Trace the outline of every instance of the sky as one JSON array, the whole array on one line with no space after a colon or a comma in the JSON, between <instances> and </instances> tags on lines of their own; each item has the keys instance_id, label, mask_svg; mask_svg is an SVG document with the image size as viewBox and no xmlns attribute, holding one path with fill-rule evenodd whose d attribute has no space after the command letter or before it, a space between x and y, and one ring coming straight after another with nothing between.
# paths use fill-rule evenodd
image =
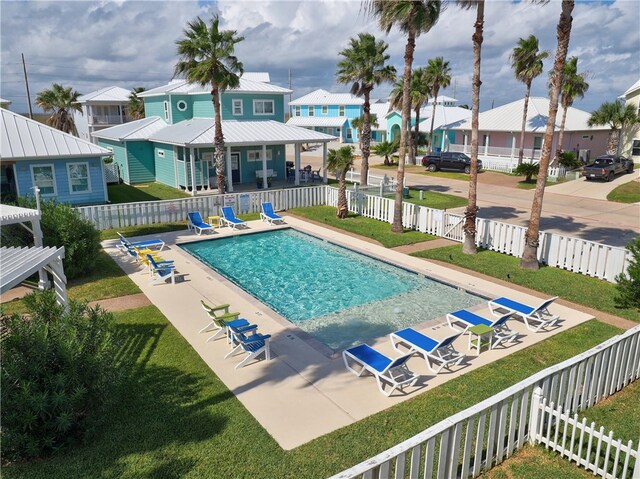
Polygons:
<instances>
[{"instance_id":1,"label":"sky","mask_svg":"<svg viewBox=\"0 0 640 479\"><path fill-rule=\"evenodd\" d=\"M269 1L222 0L215 2L183 0L170 1L4 1L0 2L0 97L12 100L11 110L22 113L28 111L20 53L25 55L32 101L38 92L55 82L70 86L84 94L108 86L116 85L129 89L139 86L150 88L167 83L172 77L177 56L175 42L181 37L187 22L199 16L206 19L220 13L223 28L235 30L246 39L237 45L236 52L246 71L269 71L273 83L287 87L290 70L294 99L318 88L339 92L348 91L349 86L335 83L335 71L340 51L347 46L350 38L361 32L368 32L389 43L390 62L401 72L406 38L395 29L385 36L375 21L361 12L361 1ZM574 103L577 108L593 112L603 101L613 101L640 78L640 0L582 1L576 4L568 56L578 56L579 71L586 72L590 88L585 98ZM558 0L541 5L526 1L487 0L481 76L481 111L522 98L526 87L514 79L509 56L518 39L533 34L539 38L541 48L551 53L545 64L545 74L534 81L532 91L534 96L546 96L547 71L551 69L556 45L556 28L561 6ZM453 84L441 93L455 97L463 104L471 104L472 36L475 11L463 11L450 2L434 28L417 39L414 67L425 65L428 59L441 56L451 64ZM386 97L392 86L384 85L374 90L373 97Z\"/></svg>"}]
</instances>

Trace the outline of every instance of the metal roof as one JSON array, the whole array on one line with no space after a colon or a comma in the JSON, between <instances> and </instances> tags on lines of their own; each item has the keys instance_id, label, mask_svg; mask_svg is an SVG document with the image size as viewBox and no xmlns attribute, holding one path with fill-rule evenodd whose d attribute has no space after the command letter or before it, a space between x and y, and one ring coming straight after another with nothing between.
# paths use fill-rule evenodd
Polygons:
<instances>
[{"instance_id":1,"label":"metal roof","mask_svg":"<svg viewBox=\"0 0 640 479\"><path fill-rule=\"evenodd\" d=\"M288 125L272 120L264 121L222 121L222 127L226 146L241 146L271 144L324 142L334 141L336 137L315 131ZM197 118L180 122L169 126L152 135L149 139L153 141L177 145L198 146L213 146L214 140L214 123L212 119Z\"/></svg>"},{"instance_id":2,"label":"metal roof","mask_svg":"<svg viewBox=\"0 0 640 479\"><path fill-rule=\"evenodd\" d=\"M524 104L524 98L487 111L479 113L479 130L484 131L494 131L517 132L521 131L522 119ZM542 97L531 97L528 106L525 131L543 133L546 129L550 100ZM590 127L586 124L591 114L569 106L566 120L565 131L608 130L609 126ZM471 121L469 120L453 128L457 130L471 130ZM556 122L556 129L559 129L563 113L563 108L559 106Z\"/></svg>"},{"instance_id":3,"label":"metal roof","mask_svg":"<svg viewBox=\"0 0 640 479\"><path fill-rule=\"evenodd\" d=\"M349 118L343 116L335 117L324 117L320 116L306 117L300 117L294 116L289 119L286 124L287 125L302 127L342 127Z\"/></svg>"},{"instance_id":4,"label":"metal roof","mask_svg":"<svg viewBox=\"0 0 640 479\"><path fill-rule=\"evenodd\" d=\"M307 94L288 103L293 106L300 105L362 105L365 100L350 93L331 93L323 89L319 89Z\"/></svg>"},{"instance_id":5,"label":"metal roof","mask_svg":"<svg viewBox=\"0 0 640 479\"><path fill-rule=\"evenodd\" d=\"M168 84L139 93L138 96L142 98L170 94L203 94L210 93L211 86L204 87L196 83L189 83L185 80L174 80ZM256 81L244 78L240 78L240 82L237 88L227 90L224 92L235 93L267 93L290 94L291 90L260 81Z\"/></svg>"},{"instance_id":6,"label":"metal roof","mask_svg":"<svg viewBox=\"0 0 640 479\"><path fill-rule=\"evenodd\" d=\"M435 103L439 104L448 103L456 103L459 101L458 100L452 97L447 96L443 95L439 95L436 99ZM434 100L431 97L428 101L429 104L433 104Z\"/></svg>"},{"instance_id":7,"label":"metal roof","mask_svg":"<svg viewBox=\"0 0 640 479\"><path fill-rule=\"evenodd\" d=\"M248 80L260 82L269 83L270 81L270 74L267 72L246 72L246 71L242 74L241 78Z\"/></svg>"},{"instance_id":8,"label":"metal roof","mask_svg":"<svg viewBox=\"0 0 640 479\"><path fill-rule=\"evenodd\" d=\"M0 104L6 104L8 105L12 103L12 101L11 100L7 100L2 98L0 98Z\"/></svg>"},{"instance_id":9,"label":"metal roof","mask_svg":"<svg viewBox=\"0 0 640 479\"><path fill-rule=\"evenodd\" d=\"M376 119L378 126L377 128L373 128L373 130L379 130L386 131L387 127L387 121L386 116L389 111L390 103L386 102L382 103L377 102L375 103L371 103L370 108L370 112L376 115Z\"/></svg>"},{"instance_id":10,"label":"metal roof","mask_svg":"<svg viewBox=\"0 0 640 479\"><path fill-rule=\"evenodd\" d=\"M451 129L464 123L471 118L472 112L471 110L458 107L449 107L440 105L436 105L436 108L434 124L434 130L446 127L446 129ZM421 110L421 121L419 126L419 130L425 132L429 132L431 125L431 119L433 115L433 107L432 105Z\"/></svg>"},{"instance_id":11,"label":"metal roof","mask_svg":"<svg viewBox=\"0 0 640 479\"><path fill-rule=\"evenodd\" d=\"M65 251L64 247L0 247L0 262L2 266L0 277L0 293L4 293L17 285L24 280L48 264L53 261L60 260L64 258Z\"/></svg>"},{"instance_id":12,"label":"metal roof","mask_svg":"<svg viewBox=\"0 0 640 479\"><path fill-rule=\"evenodd\" d=\"M111 87L106 87L93 92L82 95L78 98L78 102L83 103L89 102L96 103L128 103L131 91L125 89L117 86L109 86Z\"/></svg>"},{"instance_id":13,"label":"metal roof","mask_svg":"<svg viewBox=\"0 0 640 479\"><path fill-rule=\"evenodd\" d=\"M639 79L626 91L625 91L624 95L625 97L631 94L636 92L636 91L640 90L640 79Z\"/></svg>"},{"instance_id":14,"label":"metal roof","mask_svg":"<svg viewBox=\"0 0 640 479\"><path fill-rule=\"evenodd\" d=\"M40 218L40 213L38 210L20 207L12 205L0 204L0 225L6 225L35 220Z\"/></svg>"},{"instance_id":15,"label":"metal roof","mask_svg":"<svg viewBox=\"0 0 640 479\"><path fill-rule=\"evenodd\" d=\"M125 141L145 140L155 133L168 126L164 120L156 116L150 117L130 122L93 132L93 136L99 138L121 141Z\"/></svg>"},{"instance_id":16,"label":"metal roof","mask_svg":"<svg viewBox=\"0 0 640 479\"><path fill-rule=\"evenodd\" d=\"M0 157L4 160L15 160L41 158L63 158L109 156L111 152L94 144L17 114L5 109L0 109Z\"/></svg>"}]
</instances>

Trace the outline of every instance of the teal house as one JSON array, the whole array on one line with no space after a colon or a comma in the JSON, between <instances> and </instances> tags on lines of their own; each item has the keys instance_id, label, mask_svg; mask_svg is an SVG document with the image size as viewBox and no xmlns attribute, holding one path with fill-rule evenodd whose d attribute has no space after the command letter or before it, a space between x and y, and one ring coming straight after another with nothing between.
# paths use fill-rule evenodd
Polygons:
<instances>
[{"instance_id":1,"label":"teal house","mask_svg":"<svg viewBox=\"0 0 640 479\"><path fill-rule=\"evenodd\" d=\"M33 195L34 189L39 188L42 199L52 199L78 206L104 203L108 200L103 162L104 158L110 156L109 151L96 145L5 109L0 109L0 129L1 133L0 154L1 187L3 196L24 196Z\"/></svg>"},{"instance_id":2,"label":"teal house","mask_svg":"<svg viewBox=\"0 0 640 479\"><path fill-rule=\"evenodd\" d=\"M139 94L144 101L146 118L94 132L100 146L111 151L120 171L120 178L127 184L155 181L184 190L194 195L218 188L214 160L214 109L210 90L183 80L174 80L168 84ZM331 135L284 124L285 96L290 94L290 90L271 84L267 73L244 73L237 88L225 91L221 95L222 128L225 140L225 173L228 191L233 191L234 185L247 184L267 188L272 179L287 180L294 184L300 184L300 146L305 143L323 143L324 177L326 182L326 144L336 138ZM294 158L286 158L286 145L294 145Z\"/></svg>"}]
</instances>

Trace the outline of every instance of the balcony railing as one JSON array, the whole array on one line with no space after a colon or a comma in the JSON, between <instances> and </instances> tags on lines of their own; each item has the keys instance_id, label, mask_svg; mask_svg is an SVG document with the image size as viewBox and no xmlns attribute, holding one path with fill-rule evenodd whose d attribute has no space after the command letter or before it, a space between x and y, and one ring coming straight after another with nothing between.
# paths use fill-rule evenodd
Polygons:
<instances>
[{"instance_id":1,"label":"balcony railing","mask_svg":"<svg viewBox=\"0 0 640 479\"><path fill-rule=\"evenodd\" d=\"M132 120L131 116L125 115L122 116L118 115L90 115L91 124L96 125L116 125L128 122Z\"/></svg>"},{"instance_id":2,"label":"balcony railing","mask_svg":"<svg viewBox=\"0 0 640 479\"><path fill-rule=\"evenodd\" d=\"M518 157L518 148L513 149L510 147L502 147L490 146L486 147L479 144L478 151L479 156L488 156L508 158ZM524 158L527 159L539 160L541 155L541 149L524 148ZM470 144L465 145L459 144L449 144L449 151L456 152L462 152L470 155L471 148Z\"/></svg>"}]
</instances>

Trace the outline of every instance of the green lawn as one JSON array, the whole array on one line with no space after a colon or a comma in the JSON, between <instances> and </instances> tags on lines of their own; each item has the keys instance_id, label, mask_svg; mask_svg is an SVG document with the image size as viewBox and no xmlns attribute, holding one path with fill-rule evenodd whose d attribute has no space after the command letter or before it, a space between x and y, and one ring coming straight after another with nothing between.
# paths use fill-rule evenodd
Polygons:
<instances>
[{"instance_id":1,"label":"green lawn","mask_svg":"<svg viewBox=\"0 0 640 479\"><path fill-rule=\"evenodd\" d=\"M615 202L628 203L635 203L640 202L640 181L633 181L633 180L617 187L608 194L607 200Z\"/></svg>"},{"instance_id":2,"label":"green lawn","mask_svg":"<svg viewBox=\"0 0 640 479\"><path fill-rule=\"evenodd\" d=\"M336 208L328 206L315 206L313 207L297 208L288 210L288 213L321 223L369 238L373 239L379 242L384 246L389 248L421 242L435 239L437 237L413 230L406 230L401 234L392 233L390 224L380 221L356 215L350 213L346 219L338 219L336 216Z\"/></svg>"},{"instance_id":3,"label":"green lawn","mask_svg":"<svg viewBox=\"0 0 640 479\"><path fill-rule=\"evenodd\" d=\"M520 285L553 296L559 296L564 299L635 321L640 322L640 312L636 309L625 309L616 307L614 301L616 293L616 288L614 284L587 276L552 267L542 267L537 271L525 270L519 267L519 259L508 255L481 249L477 255L469 255L463 254L461 245L452 246L414 253L413 256L438 260L454 264Z\"/></svg>"},{"instance_id":4,"label":"green lawn","mask_svg":"<svg viewBox=\"0 0 640 479\"><path fill-rule=\"evenodd\" d=\"M537 181L534 177L530 183L524 180L518 182L517 187L521 189L526 189L528 190L535 189ZM565 178L561 178L556 181L551 181L547 180L545 187L549 187L563 183L567 181Z\"/></svg>"},{"instance_id":5,"label":"green lawn","mask_svg":"<svg viewBox=\"0 0 640 479\"><path fill-rule=\"evenodd\" d=\"M131 281L117 264L111 258L106 252L101 249L96 259L96 265L94 271L88 276L81 278L70 280L68 284L68 295L70 299L89 302L104 299L140 293L140 289ZM22 312L25 310L22 300L16 300L2 304L3 310L5 314L10 314L16 312Z\"/></svg>"},{"instance_id":6,"label":"green lawn","mask_svg":"<svg viewBox=\"0 0 640 479\"><path fill-rule=\"evenodd\" d=\"M81 477L128 477L163 478L188 477L300 479L326 477L361 461L490 396L544 368L575 355L619 333L618 329L597 321L590 321L479 369L475 370L391 408L310 442L291 451L282 450L208 367L198 355L153 305L116 314L120 331L126 341L122 354L137 361L122 389L122 394L105 419L103 429L80 446L47 459L3 467L3 477L37 479Z\"/></svg>"},{"instance_id":7,"label":"green lawn","mask_svg":"<svg viewBox=\"0 0 640 479\"><path fill-rule=\"evenodd\" d=\"M444 210L464 206L467 204L467 199L462 197L443 193L424 190L423 193L423 199L420 201L420 191L412 188L410 188L409 198L404 198L404 201L427 207ZM388 198L394 198L394 195L387 195Z\"/></svg>"},{"instance_id":8,"label":"green lawn","mask_svg":"<svg viewBox=\"0 0 640 479\"><path fill-rule=\"evenodd\" d=\"M379 164L370 165L370 168L386 170L397 172L398 166L397 164L385 165L383 163ZM420 165L405 165L405 172L415 173L416 172L420 172L424 171L424 167Z\"/></svg>"},{"instance_id":9,"label":"green lawn","mask_svg":"<svg viewBox=\"0 0 640 479\"><path fill-rule=\"evenodd\" d=\"M124 184L118 184L108 185L108 195L111 203L122 203L150 201L176 199L189 197L190 195L178 189L156 182L137 184L135 186Z\"/></svg>"}]
</instances>

